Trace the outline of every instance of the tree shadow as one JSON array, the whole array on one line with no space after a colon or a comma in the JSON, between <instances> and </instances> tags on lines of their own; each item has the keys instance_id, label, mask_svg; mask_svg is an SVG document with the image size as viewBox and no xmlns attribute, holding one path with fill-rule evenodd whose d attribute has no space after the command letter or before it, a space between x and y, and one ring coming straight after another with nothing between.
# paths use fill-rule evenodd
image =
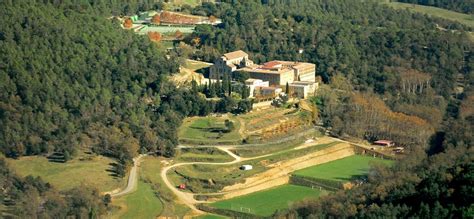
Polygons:
<instances>
[{"instance_id":1,"label":"tree shadow","mask_svg":"<svg viewBox=\"0 0 474 219\"><path fill-rule=\"evenodd\" d=\"M363 180L367 178L367 175L361 174L355 174L357 175L352 175L349 177L336 177L335 179L343 181L350 181L359 180Z\"/></svg>"},{"instance_id":2,"label":"tree shadow","mask_svg":"<svg viewBox=\"0 0 474 219\"><path fill-rule=\"evenodd\" d=\"M66 161L63 153L57 152L53 152L53 153L47 156L48 161L50 162L61 163L65 163Z\"/></svg>"},{"instance_id":3,"label":"tree shadow","mask_svg":"<svg viewBox=\"0 0 474 219\"><path fill-rule=\"evenodd\" d=\"M109 168L106 169L106 173L107 171L110 177L111 176L115 178L120 178L117 172L117 170L118 164L113 162L111 162L107 165L109 165Z\"/></svg>"}]
</instances>

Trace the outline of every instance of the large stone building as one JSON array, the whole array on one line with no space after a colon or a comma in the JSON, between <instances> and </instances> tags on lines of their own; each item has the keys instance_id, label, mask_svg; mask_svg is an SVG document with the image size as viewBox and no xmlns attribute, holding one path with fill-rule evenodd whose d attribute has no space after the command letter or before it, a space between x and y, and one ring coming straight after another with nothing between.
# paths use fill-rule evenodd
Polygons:
<instances>
[{"instance_id":1,"label":"large stone building","mask_svg":"<svg viewBox=\"0 0 474 219\"><path fill-rule=\"evenodd\" d=\"M288 93L293 97L295 97L305 99L310 96L314 95L315 91L318 89L319 85L320 84L316 82L300 81L296 81L289 84L289 91Z\"/></svg>"},{"instance_id":2,"label":"large stone building","mask_svg":"<svg viewBox=\"0 0 474 219\"><path fill-rule=\"evenodd\" d=\"M315 64L310 63L286 61L272 61L259 65L255 64L248 58L248 54L240 50L233 52L224 54L222 57L218 58L210 69L210 78L215 79L222 78L225 73L230 75L234 72L239 71L247 72L251 78L258 79L269 82L271 86L282 86L295 81L300 81L315 82L315 72L316 68Z\"/></svg>"},{"instance_id":3,"label":"large stone building","mask_svg":"<svg viewBox=\"0 0 474 219\"><path fill-rule=\"evenodd\" d=\"M263 87L269 87L269 82L258 79L257 79L250 78L245 81L245 85L249 88L249 97L254 97L256 93L256 88Z\"/></svg>"},{"instance_id":4,"label":"large stone building","mask_svg":"<svg viewBox=\"0 0 474 219\"><path fill-rule=\"evenodd\" d=\"M232 72L233 72L243 67L254 65L254 63L248 58L248 54L240 50L232 52L228 53L227 53L215 60L214 65L210 67L210 73L209 77L212 79L222 79L224 74L227 74L231 76Z\"/></svg>"}]
</instances>

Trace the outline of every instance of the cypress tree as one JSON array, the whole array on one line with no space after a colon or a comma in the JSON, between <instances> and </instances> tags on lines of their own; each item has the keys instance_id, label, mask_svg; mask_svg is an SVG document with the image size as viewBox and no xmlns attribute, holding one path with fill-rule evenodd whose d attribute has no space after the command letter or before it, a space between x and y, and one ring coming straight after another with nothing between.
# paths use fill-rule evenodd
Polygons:
<instances>
[{"instance_id":1,"label":"cypress tree","mask_svg":"<svg viewBox=\"0 0 474 219\"><path fill-rule=\"evenodd\" d=\"M231 78L229 77L227 82L228 84L228 96L231 96L232 90Z\"/></svg>"}]
</instances>

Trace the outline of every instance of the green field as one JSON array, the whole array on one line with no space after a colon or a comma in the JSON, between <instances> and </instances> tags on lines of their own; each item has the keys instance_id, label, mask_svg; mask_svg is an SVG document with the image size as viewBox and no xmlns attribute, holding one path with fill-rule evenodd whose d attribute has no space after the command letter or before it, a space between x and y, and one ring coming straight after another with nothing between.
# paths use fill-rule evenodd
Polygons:
<instances>
[{"instance_id":1,"label":"green field","mask_svg":"<svg viewBox=\"0 0 474 219\"><path fill-rule=\"evenodd\" d=\"M213 143L237 143L241 141L241 137L239 133L240 124L238 120L228 119L233 122L234 128L229 132L225 132L225 122L226 118L222 117L195 117L193 118L188 118L184 120L183 125L179 129L178 135L180 140L188 141L197 142L204 144Z\"/></svg>"},{"instance_id":2,"label":"green field","mask_svg":"<svg viewBox=\"0 0 474 219\"><path fill-rule=\"evenodd\" d=\"M98 188L100 192L110 191L124 186L125 180L120 178L113 177L109 171L113 167L109 164L116 162L112 159L101 156L91 156L86 159L80 160L79 157L65 163L50 162L46 157L40 156L35 156L23 157L17 160L11 159L7 160L11 168L19 175L24 177L28 175L39 176L44 180L60 190L67 190L80 185L83 184Z\"/></svg>"},{"instance_id":3,"label":"green field","mask_svg":"<svg viewBox=\"0 0 474 219\"><path fill-rule=\"evenodd\" d=\"M196 71L205 68L209 67L214 64L210 63L204 62L193 60L189 60L188 58L185 63L183 67L184 67L193 71Z\"/></svg>"},{"instance_id":4,"label":"green field","mask_svg":"<svg viewBox=\"0 0 474 219\"><path fill-rule=\"evenodd\" d=\"M116 202L123 202L124 213L118 217L120 218L144 218L142 219L156 218L163 210L163 205L149 184L139 181L137 190L131 194L130 194L113 201Z\"/></svg>"},{"instance_id":5,"label":"green field","mask_svg":"<svg viewBox=\"0 0 474 219\"><path fill-rule=\"evenodd\" d=\"M160 216L173 217L183 218L190 210L187 206L176 202L176 198L174 194L168 188L165 184L160 176L161 162L162 159L155 157L148 156L144 158L140 165L140 175L143 180L150 183L155 191L159 193L161 198L164 203L164 208Z\"/></svg>"},{"instance_id":6,"label":"green field","mask_svg":"<svg viewBox=\"0 0 474 219\"><path fill-rule=\"evenodd\" d=\"M349 181L354 178L359 176L366 175L370 168L370 164L375 163L381 163L389 165L394 162L390 160L385 160L378 158L374 158L369 156L357 155L352 156L341 159L323 164L307 168L294 172L294 175L298 175L315 178L329 180L345 182L343 181Z\"/></svg>"},{"instance_id":7,"label":"green field","mask_svg":"<svg viewBox=\"0 0 474 219\"><path fill-rule=\"evenodd\" d=\"M208 214L206 215L195 217L192 219L224 219L229 217L227 217L217 215Z\"/></svg>"},{"instance_id":8,"label":"green field","mask_svg":"<svg viewBox=\"0 0 474 219\"><path fill-rule=\"evenodd\" d=\"M292 185L285 185L272 189L262 191L239 197L213 203L210 205L217 208L226 209L253 214L261 216L271 216L276 210L288 208L292 203L308 198L317 198L326 192L307 187Z\"/></svg>"},{"instance_id":9,"label":"green field","mask_svg":"<svg viewBox=\"0 0 474 219\"><path fill-rule=\"evenodd\" d=\"M413 4L396 2L387 2L383 3L386 4L396 9L407 9L412 11L421 13L426 14L430 16L434 16L442 18L449 20L456 21L469 27L474 28L474 15L470 15L461 13L440 8L436 7L426 6Z\"/></svg>"}]
</instances>

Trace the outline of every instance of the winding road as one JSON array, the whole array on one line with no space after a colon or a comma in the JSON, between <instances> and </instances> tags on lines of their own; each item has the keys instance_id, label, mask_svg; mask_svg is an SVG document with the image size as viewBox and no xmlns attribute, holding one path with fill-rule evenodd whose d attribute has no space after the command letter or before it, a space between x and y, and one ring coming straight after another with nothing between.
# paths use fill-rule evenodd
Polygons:
<instances>
[{"instance_id":1,"label":"winding road","mask_svg":"<svg viewBox=\"0 0 474 219\"><path fill-rule=\"evenodd\" d=\"M186 205L190 208L197 213L206 213L194 207L196 203L205 203L205 201L198 201L193 198L195 194L178 190L169 180L167 176L168 171L172 169L180 166L197 164L212 165L228 165L237 163L242 161L243 159L237 155L231 152L229 148L220 146L213 146L227 153L235 159L229 162L216 163L212 162L187 162L174 164L166 167L162 169L160 175L166 185L178 198L180 200ZM190 145L186 147L191 147Z\"/></svg>"},{"instance_id":2,"label":"winding road","mask_svg":"<svg viewBox=\"0 0 474 219\"><path fill-rule=\"evenodd\" d=\"M249 160L259 159L280 153L280 151L254 157L249 157L243 158L230 151L231 149L249 145L227 146L204 146L207 147L213 147L223 151L230 155L235 160L228 162L217 163L213 162L190 162L178 163L167 166L162 169L160 175L166 185L177 197L181 202L193 210L195 214L202 214L206 213L196 208L195 204L204 203L208 203L208 201L200 201L195 199L193 195L224 195L225 199L247 194L258 191L281 185L288 183L290 173L296 170L300 169L352 155L354 153L351 146L343 142L339 142L340 146L332 147L304 155L303 156L280 162L275 166L261 173L255 174L254 176L247 178L245 182L226 187L220 192L199 194L182 191L172 184L168 178L167 173L171 170L177 167L196 164L205 165L229 165ZM303 144L293 149L296 150L321 144L320 142L316 142L309 144ZM184 148L201 147L203 146L181 146L178 148ZM329 154L333 154L333 156L324 156Z\"/></svg>"},{"instance_id":3,"label":"winding road","mask_svg":"<svg viewBox=\"0 0 474 219\"><path fill-rule=\"evenodd\" d=\"M111 195L111 197L117 197L122 196L128 194L132 192L137 188L138 178L138 168L143 157L148 156L145 154L141 154L134 158L133 159L133 164L134 164L130 171L130 173L128 179L127 185L124 189L120 190L116 190L109 192L105 193Z\"/></svg>"},{"instance_id":4,"label":"winding road","mask_svg":"<svg viewBox=\"0 0 474 219\"><path fill-rule=\"evenodd\" d=\"M229 165L239 163L244 161L262 158L274 155L280 153L280 151L258 156L242 158L231 151L231 149L242 147L255 146L263 146L263 144L248 145L229 145L221 146L211 145L189 146L180 145L176 148L196 148L209 147L216 148L225 152L234 159L234 161L217 163L213 162L186 162L173 164L162 168L160 175L167 187L176 195L178 200L193 210L194 214L198 215L207 213L198 209L195 205L201 203L208 203L208 201L200 201L195 199L193 195L223 195L227 198L238 196L284 184L288 182L290 173L298 169L300 169L352 155L354 153L350 146L353 142L349 142L336 138L326 138L338 142L340 146L321 150L282 162L266 171L255 175L246 179L245 183L236 184L225 188L220 192L215 193L197 194L179 190L176 186L171 183L167 175L170 170L181 166L198 164L203 165ZM134 163L129 175L127 185L123 190L107 192L113 197L119 197L133 192L137 188L138 176L138 168L143 157L148 155L142 154L133 159ZM318 141L313 143L304 143L294 148L296 150L324 143ZM294 137L301 135L295 135Z\"/></svg>"}]
</instances>

